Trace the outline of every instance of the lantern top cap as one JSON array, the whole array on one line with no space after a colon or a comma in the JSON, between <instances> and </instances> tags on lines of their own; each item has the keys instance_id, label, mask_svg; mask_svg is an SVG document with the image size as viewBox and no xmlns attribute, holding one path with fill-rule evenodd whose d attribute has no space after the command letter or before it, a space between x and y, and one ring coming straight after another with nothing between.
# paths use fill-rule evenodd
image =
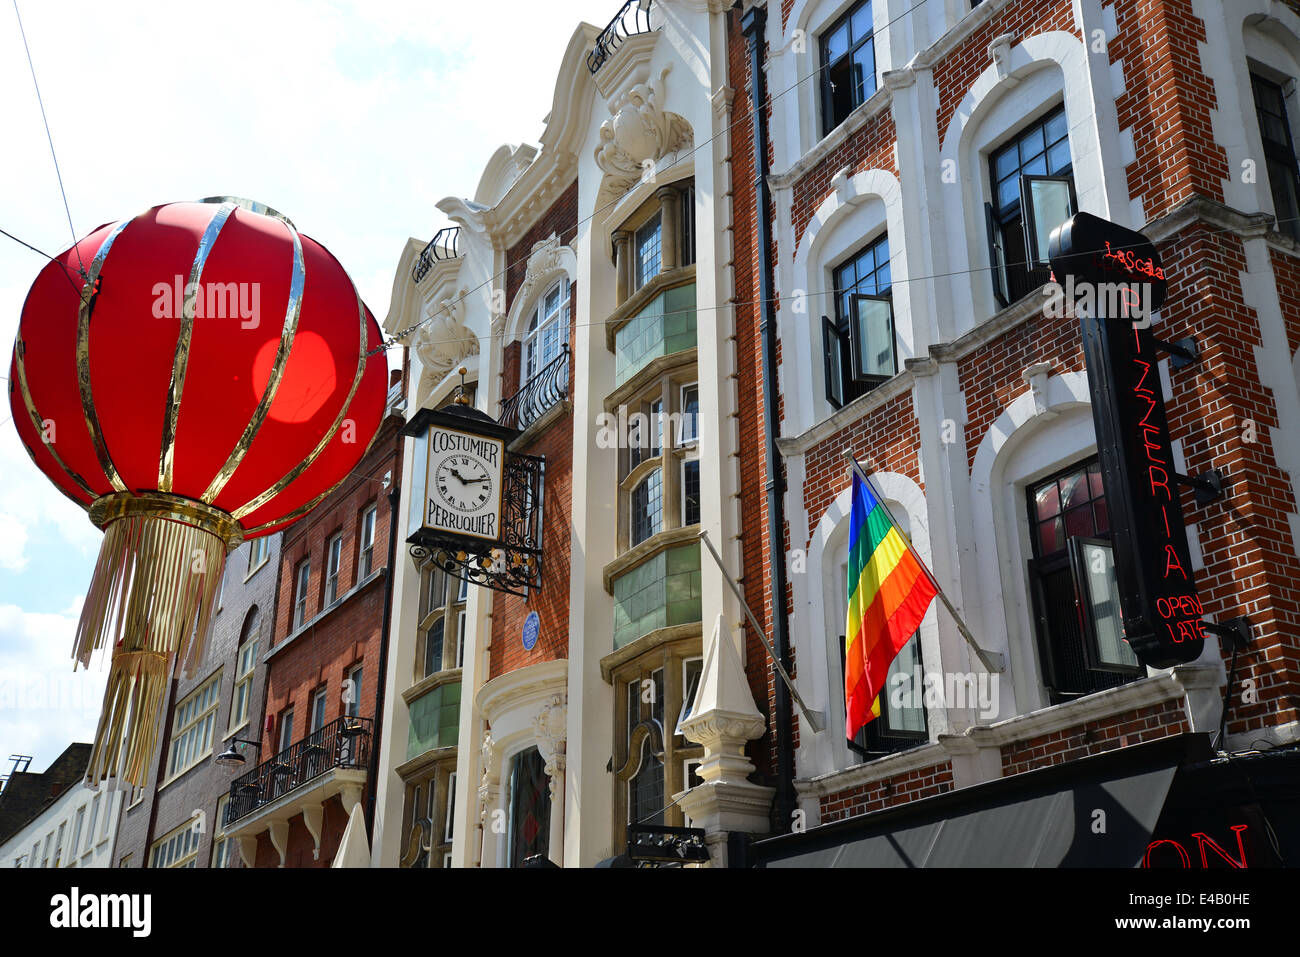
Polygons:
<instances>
[{"instance_id":1,"label":"lantern top cap","mask_svg":"<svg viewBox=\"0 0 1300 957\"><path fill-rule=\"evenodd\" d=\"M202 198L197 202L218 204L225 203L232 203L246 210L280 220L292 228L297 229L289 218L275 209L261 202L247 198L227 195L218 195Z\"/></svg>"}]
</instances>

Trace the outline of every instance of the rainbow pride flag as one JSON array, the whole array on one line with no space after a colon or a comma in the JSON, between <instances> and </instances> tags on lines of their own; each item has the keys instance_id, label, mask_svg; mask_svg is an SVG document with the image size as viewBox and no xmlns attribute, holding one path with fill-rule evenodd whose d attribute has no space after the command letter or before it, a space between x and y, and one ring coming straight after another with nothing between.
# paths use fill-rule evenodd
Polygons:
<instances>
[{"instance_id":1,"label":"rainbow pride flag","mask_svg":"<svg viewBox=\"0 0 1300 957\"><path fill-rule=\"evenodd\" d=\"M850 524L847 591L849 595L845 640L846 735L851 741L862 727L880 714L880 698L891 663L916 630L937 592L931 578L911 550L868 484L854 470Z\"/></svg>"}]
</instances>

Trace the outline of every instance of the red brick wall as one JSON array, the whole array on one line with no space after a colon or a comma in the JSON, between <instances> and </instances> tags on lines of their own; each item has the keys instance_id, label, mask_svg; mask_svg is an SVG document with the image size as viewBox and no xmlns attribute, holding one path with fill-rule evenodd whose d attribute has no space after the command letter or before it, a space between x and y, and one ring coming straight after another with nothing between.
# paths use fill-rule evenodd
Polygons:
<instances>
[{"instance_id":1,"label":"red brick wall","mask_svg":"<svg viewBox=\"0 0 1300 957\"><path fill-rule=\"evenodd\" d=\"M519 241L507 250L506 287L507 309L513 301L526 274L527 262L534 244L550 237L553 233L557 235L561 245L566 245L575 238L577 226L578 186L576 179L522 237Z\"/></svg>"},{"instance_id":2,"label":"red brick wall","mask_svg":"<svg viewBox=\"0 0 1300 957\"><path fill-rule=\"evenodd\" d=\"M1171 700L1100 721L1096 721L1004 746L1002 750L1003 775L1007 776L1075 760L1118 748L1134 745L1190 731L1181 701Z\"/></svg>"},{"instance_id":3,"label":"red brick wall","mask_svg":"<svg viewBox=\"0 0 1300 957\"><path fill-rule=\"evenodd\" d=\"M943 793L952 789L953 781L951 762L944 763L915 770L879 781L835 792L819 798L821 823L830 823Z\"/></svg>"},{"instance_id":4,"label":"red brick wall","mask_svg":"<svg viewBox=\"0 0 1300 957\"><path fill-rule=\"evenodd\" d=\"M1069 0L1017 0L1007 4L988 22L977 29L935 65L933 75L939 101L937 124L941 148L945 134L957 107L980 74L991 65L989 48L994 38L1007 33L1013 34L1018 42L1025 37L1052 31L1068 31L1076 36L1080 35L1074 22L1073 5Z\"/></svg>"},{"instance_id":5,"label":"red brick wall","mask_svg":"<svg viewBox=\"0 0 1300 957\"><path fill-rule=\"evenodd\" d=\"M794 186L792 192L792 205L794 236L801 237L816 209L831 191L831 179L846 166L850 167L850 176L869 169L885 169L897 176L894 151L896 134L892 112L887 107L870 119L803 176Z\"/></svg>"},{"instance_id":6,"label":"red brick wall","mask_svg":"<svg viewBox=\"0 0 1300 957\"><path fill-rule=\"evenodd\" d=\"M1116 99L1120 129L1133 128L1136 162L1126 169L1131 194L1141 197L1149 221L1195 193L1222 201L1222 179L1228 176L1226 153L1213 142L1209 111L1217 107L1212 84L1202 70L1197 44L1207 41L1203 22L1192 15L1192 0L1143 0L1116 4L1118 35L1107 45L1112 62L1123 60L1126 91Z\"/></svg>"},{"instance_id":7,"label":"red brick wall","mask_svg":"<svg viewBox=\"0 0 1300 957\"><path fill-rule=\"evenodd\" d=\"M489 679L535 663L566 658L568 653L570 561L571 551L573 416L571 412L562 415L528 446L517 451L546 458L545 477L542 583L541 590L530 590L528 598L498 592L494 598L489 653ZM521 257L525 263L533 243L557 233L563 243L572 239L577 213L577 187L575 182L508 253L511 264ZM507 398L523 387L521 342L510 343L503 352L502 397ZM531 611L537 611L541 623L538 641L530 652L522 646L522 627ZM571 282L569 342L575 339L577 308L577 283ZM522 265L517 275L507 277L508 302L511 307L523 276Z\"/></svg>"},{"instance_id":8,"label":"red brick wall","mask_svg":"<svg viewBox=\"0 0 1300 957\"><path fill-rule=\"evenodd\" d=\"M307 829L301 814L296 814L290 819L284 868L329 868L336 854L348 819L339 797L335 796L324 802L319 859L313 859L314 840ZM267 834L263 833L259 838L254 865L259 868L275 868L280 866L279 854L271 843Z\"/></svg>"}]
</instances>

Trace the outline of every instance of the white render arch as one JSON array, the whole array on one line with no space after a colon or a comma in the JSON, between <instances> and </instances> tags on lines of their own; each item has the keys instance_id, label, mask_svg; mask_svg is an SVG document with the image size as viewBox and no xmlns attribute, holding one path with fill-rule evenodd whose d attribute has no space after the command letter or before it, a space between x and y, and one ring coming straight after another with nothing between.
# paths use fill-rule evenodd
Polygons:
<instances>
[{"instance_id":1,"label":"white render arch","mask_svg":"<svg viewBox=\"0 0 1300 957\"><path fill-rule=\"evenodd\" d=\"M1086 372L1071 372L1047 378L1038 394L1032 388L1020 394L988 428L977 449L971 473L970 496L979 589L968 601L971 626L986 649L1006 655L1008 664L1003 680L1011 680L1014 700L1002 697L999 719L1035 710L1048 704L1043 688L1025 568L1032 549L1021 497L1026 484L1097 451Z\"/></svg>"},{"instance_id":2,"label":"white render arch","mask_svg":"<svg viewBox=\"0 0 1300 957\"><path fill-rule=\"evenodd\" d=\"M528 330L528 324L540 300L558 280L567 278L570 284L577 282L577 258L572 248L559 242L553 233L550 238L537 245L543 249L535 249L530 259L524 283L507 313L503 326L503 333L499 343L494 343L495 348L501 349L513 342L525 340Z\"/></svg>"},{"instance_id":3,"label":"white render arch","mask_svg":"<svg viewBox=\"0 0 1300 957\"><path fill-rule=\"evenodd\" d=\"M915 330L913 302L916 291L908 281L909 273L900 185L896 177L886 170L872 169L849 176L843 171L833 179L834 191L823 200L799 239L792 266L793 286L790 295L781 297L781 316L786 326L794 325L796 347L784 363L783 378L787 394L796 393L799 401L787 409L786 433L797 434L832 412L825 398L825 376L821 342L821 315L832 315L832 266L853 253L867 241L886 233L890 236L890 264L900 369L904 360L924 352L930 342L926 330ZM805 293L798 305L800 289Z\"/></svg>"},{"instance_id":4,"label":"white render arch","mask_svg":"<svg viewBox=\"0 0 1300 957\"><path fill-rule=\"evenodd\" d=\"M847 542L853 489L848 484L828 506L813 531L808 551L806 601L802 609L797 603L790 628L795 661L808 663L799 670L796 685L811 708L825 712L826 729L814 735L795 710L799 722L798 777L805 778L851 766L854 762L844 737L845 709L837 639L844 632L846 609L826 597L837 592L831 585L840 572L836 559L837 550ZM870 477L898 519L906 523L912 543L928 566L931 560L929 525L924 492L910 477L896 472L875 472ZM922 658L928 671L943 668L936 612L933 604L920 625ZM932 735L947 730L944 716L926 711Z\"/></svg>"},{"instance_id":5,"label":"white render arch","mask_svg":"<svg viewBox=\"0 0 1300 957\"><path fill-rule=\"evenodd\" d=\"M1097 83L1091 81L1089 55L1084 43L1069 32L1055 31L1028 37L1013 45L995 46L995 61L981 73L960 102L941 138L940 167L954 171L959 188L941 190L939 199L947 228L948 267L953 303L972 302L972 310L954 310L953 316L937 316L940 340L953 340L998 311L989 280L990 257L983 206L989 199L986 165L986 154L1032 119L1063 101L1067 118L1076 195L1079 208L1127 225L1129 206L1118 128L1112 105L1109 116L1102 117L1094 107Z\"/></svg>"}]
</instances>

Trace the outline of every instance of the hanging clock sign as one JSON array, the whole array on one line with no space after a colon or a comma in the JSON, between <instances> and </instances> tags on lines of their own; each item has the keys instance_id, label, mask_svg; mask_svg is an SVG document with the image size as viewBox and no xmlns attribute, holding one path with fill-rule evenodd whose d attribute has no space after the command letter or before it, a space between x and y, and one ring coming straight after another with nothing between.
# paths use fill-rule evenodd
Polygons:
<instances>
[{"instance_id":1,"label":"hanging clock sign","mask_svg":"<svg viewBox=\"0 0 1300 957\"><path fill-rule=\"evenodd\" d=\"M412 492L407 541L415 558L433 560L440 568L473 583L518 594L520 589L540 586L542 484L544 459L509 452L509 443L520 434L458 398L441 409L421 409L401 431L415 439L412 460Z\"/></svg>"}]
</instances>

